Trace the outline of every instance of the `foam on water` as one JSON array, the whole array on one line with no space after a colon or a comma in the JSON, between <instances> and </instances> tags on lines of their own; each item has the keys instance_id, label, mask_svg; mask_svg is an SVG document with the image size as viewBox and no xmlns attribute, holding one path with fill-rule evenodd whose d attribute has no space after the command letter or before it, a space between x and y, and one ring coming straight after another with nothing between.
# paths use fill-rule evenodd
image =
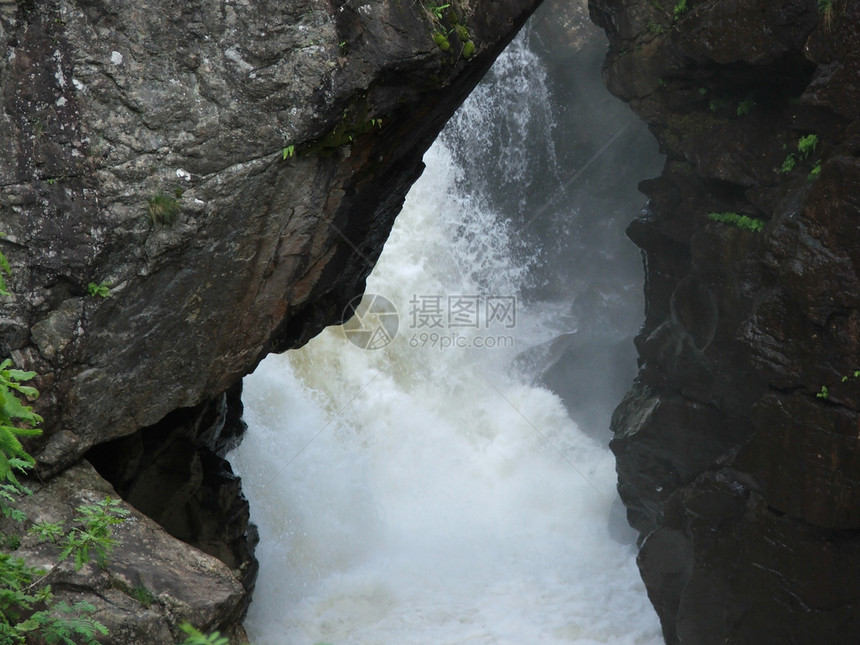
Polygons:
<instances>
[{"instance_id":1,"label":"foam on water","mask_svg":"<svg viewBox=\"0 0 860 645\"><path fill-rule=\"evenodd\" d=\"M661 642L657 623L636 570L634 547L612 540L608 527L615 497L614 463L608 449L579 431L556 396L537 386L517 366L516 356L556 334L553 305L518 301L516 328L456 329L463 348L423 342L411 315L416 297L442 295L517 296L528 268L512 261L510 229L477 195L463 195L462 169L444 143L438 141L425 157L428 169L410 193L366 290L388 297L400 313L400 331L384 349L364 350L350 343L341 329L328 329L300 350L267 358L245 382L245 417L250 429L230 460L242 478L260 534L260 577L246 624L254 645L333 644L578 644L655 645ZM483 349L468 346L488 337L510 337L514 346Z\"/></svg>"}]
</instances>

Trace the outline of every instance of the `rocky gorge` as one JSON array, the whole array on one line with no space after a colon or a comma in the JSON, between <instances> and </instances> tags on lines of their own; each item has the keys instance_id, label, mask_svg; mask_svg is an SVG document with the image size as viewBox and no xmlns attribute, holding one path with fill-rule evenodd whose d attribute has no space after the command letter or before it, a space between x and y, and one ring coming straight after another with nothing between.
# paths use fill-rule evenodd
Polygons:
<instances>
[{"instance_id":1,"label":"rocky gorge","mask_svg":"<svg viewBox=\"0 0 860 645\"><path fill-rule=\"evenodd\" d=\"M175 643L183 620L243 642L241 621L255 583L254 534L240 486L223 457L242 433L240 381L266 354L300 346L326 325L342 321L346 303L361 291L410 185L421 172L421 156L441 127L535 6L530 0L467 1L437 12L419 2L213 1L112 3L96 0L0 1L0 150L0 249L10 261L9 296L0 299L0 348L19 367L36 371L44 434L27 444L38 463L34 494L21 503L32 521L69 519L76 505L119 493L133 515L117 529L119 541L107 568L61 565L50 575L58 597L92 601L113 643ZM860 10L852 0L771 2L590 0L591 18L606 31L611 44L604 71L607 86L647 122L668 158L663 174L640 185L649 202L628 230L646 258L646 321L636 341L642 371L612 421L621 495L640 538L639 567L669 643L853 643L858 626L857 451L860 399L858 189L860 185ZM22 534L18 554L49 566L54 548Z\"/></svg>"},{"instance_id":2,"label":"rocky gorge","mask_svg":"<svg viewBox=\"0 0 860 645\"><path fill-rule=\"evenodd\" d=\"M636 342L641 367L637 382L616 411L612 423L620 491L631 523L640 533L639 567L669 643L853 643L860 623L857 516L860 468L860 299L860 6L854 2L682 1L674 5L634 0L591 0L591 17L606 30L612 44L603 70L607 86L646 121L668 159L661 177L641 183L649 203L627 232L644 253L646 272L646 320Z\"/></svg>"}]
</instances>

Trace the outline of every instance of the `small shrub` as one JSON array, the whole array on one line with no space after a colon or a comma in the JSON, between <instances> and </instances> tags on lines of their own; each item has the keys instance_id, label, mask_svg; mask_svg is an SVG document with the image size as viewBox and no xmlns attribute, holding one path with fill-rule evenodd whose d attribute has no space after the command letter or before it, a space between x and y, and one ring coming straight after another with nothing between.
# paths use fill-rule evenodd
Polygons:
<instances>
[{"instance_id":1,"label":"small shrub","mask_svg":"<svg viewBox=\"0 0 860 645\"><path fill-rule=\"evenodd\" d=\"M789 154L784 161L779 171L784 174L790 173L793 170L797 163L797 159L796 154L790 153Z\"/></svg>"},{"instance_id":2,"label":"small shrub","mask_svg":"<svg viewBox=\"0 0 860 645\"><path fill-rule=\"evenodd\" d=\"M808 181L813 181L817 179L821 172L821 161L819 160L814 166L810 172L808 176Z\"/></svg>"},{"instance_id":3,"label":"small shrub","mask_svg":"<svg viewBox=\"0 0 860 645\"><path fill-rule=\"evenodd\" d=\"M673 9L673 15L676 20L684 13L688 10L687 0L679 0L676 4Z\"/></svg>"},{"instance_id":4,"label":"small shrub","mask_svg":"<svg viewBox=\"0 0 860 645\"><path fill-rule=\"evenodd\" d=\"M90 282L87 287L87 292L92 297L97 297L106 298L110 297L110 282L104 281L98 284Z\"/></svg>"},{"instance_id":5,"label":"small shrub","mask_svg":"<svg viewBox=\"0 0 860 645\"><path fill-rule=\"evenodd\" d=\"M143 585L138 585L131 591L131 596L145 608L149 608L155 600L155 596Z\"/></svg>"},{"instance_id":6,"label":"small shrub","mask_svg":"<svg viewBox=\"0 0 860 645\"><path fill-rule=\"evenodd\" d=\"M816 149L819 139L817 135L813 134L809 134L800 138L798 142L798 149L804 159L808 158L811 153Z\"/></svg>"},{"instance_id":7,"label":"small shrub","mask_svg":"<svg viewBox=\"0 0 860 645\"><path fill-rule=\"evenodd\" d=\"M653 35L659 35L665 33L665 28L664 26L653 21L649 21L646 25L646 29Z\"/></svg>"},{"instance_id":8,"label":"small shrub","mask_svg":"<svg viewBox=\"0 0 860 645\"><path fill-rule=\"evenodd\" d=\"M747 98L739 103L736 111L738 116L742 116L750 113L755 105L755 101L751 98Z\"/></svg>"},{"instance_id":9,"label":"small shrub","mask_svg":"<svg viewBox=\"0 0 860 645\"><path fill-rule=\"evenodd\" d=\"M180 206L177 198L171 195L167 195L159 192L148 199L148 213L153 224L168 225L172 224L175 220L176 215L180 212Z\"/></svg>"},{"instance_id":10,"label":"small shrub","mask_svg":"<svg viewBox=\"0 0 860 645\"><path fill-rule=\"evenodd\" d=\"M180 645L229 645L229 641L227 637L222 637L218 631L213 632L209 635L205 635L188 623L184 623L179 626L188 636Z\"/></svg>"},{"instance_id":11,"label":"small shrub","mask_svg":"<svg viewBox=\"0 0 860 645\"><path fill-rule=\"evenodd\" d=\"M12 295L8 291L4 275L11 277L12 274L10 265L5 255L0 251L0 295L4 296L8 296ZM4 237L6 233L0 233L0 237Z\"/></svg>"},{"instance_id":12,"label":"small shrub","mask_svg":"<svg viewBox=\"0 0 860 645\"><path fill-rule=\"evenodd\" d=\"M765 224L765 220L740 214L734 212L714 213L709 213L708 217L713 221L732 225L740 229L747 230L755 232L759 232L763 230Z\"/></svg>"},{"instance_id":13,"label":"small shrub","mask_svg":"<svg viewBox=\"0 0 860 645\"><path fill-rule=\"evenodd\" d=\"M444 15L444 11L451 6L450 4L436 5L430 5L427 6L428 11L432 14L435 19L441 21Z\"/></svg>"},{"instance_id":14,"label":"small shrub","mask_svg":"<svg viewBox=\"0 0 860 645\"><path fill-rule=\"evenodd\" d=\"M433 33L433 40L436 45L444 52L450 51L451 47L450 43L445 34L437 31Z\"/></svg>"}]
</instances>

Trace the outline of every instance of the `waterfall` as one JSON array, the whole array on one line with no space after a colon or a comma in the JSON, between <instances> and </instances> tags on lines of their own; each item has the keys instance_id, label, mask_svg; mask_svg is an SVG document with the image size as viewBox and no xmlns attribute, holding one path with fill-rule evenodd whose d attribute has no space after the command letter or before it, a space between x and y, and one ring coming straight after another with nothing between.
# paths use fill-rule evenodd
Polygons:
<instances>
[{"instance_id":1,"label":"waterfall","mask_svg":"<svg viewBox=\"0 0 860 645\"><path fill-rule=\"evenodd\" d=\"M566 179L554 169L556 150L551 136L555 123L544 72L525 32L512 44L425 157L426 171L410 192L366 290L357 322L324 331L304 348L267 358L245 382L245 417L250 429L230 460L242 478L261 537L259 582L246 624L254 645L343 644L655 644L663 641L636 568L634 546L611 529L617 518L614 463L604 437L581 431L558 396L540 384L540 371L555 347L577 331L567 302L541 289L547 262L529 251L534 203L550 197L544 189L528 192L522 186L539 174L544 185L561 187ZM531 157L531 147L542 148L541 167Z\"/></svg>"}]
</instances>

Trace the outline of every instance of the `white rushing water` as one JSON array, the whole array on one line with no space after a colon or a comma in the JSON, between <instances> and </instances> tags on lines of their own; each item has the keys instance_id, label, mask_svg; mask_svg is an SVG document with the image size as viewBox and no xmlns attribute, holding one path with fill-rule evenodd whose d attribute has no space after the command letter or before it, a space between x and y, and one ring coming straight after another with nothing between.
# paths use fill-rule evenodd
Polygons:
<instances>
[{"instance_id":1,"label":"white rushing water","mask_svg":"<svg viewBox=\"0 0 860 645\"><path fill-rule=\"evenodd\" d=\"M245 382L245 418L250 428L231 461L242 478L260 534L260 577L246 624L254 645L345 644L658 644L659 626L638 577L633 546L613 540L609 527L615 496L614 462L607 448L579 431L556 396L535 384L516 356L566 330L555 328L559 308L549 303L525 303L520 288L529 268L513 261L511 232L477 195L463 194L463 172L441 140L426 155L427 170L411 192L366 289L391 301L399 312L399 330L393 341L381 349L362 349L349 341L343 330L330 328L300 350L267 358ZM527 55L521 47L499 63L511 66L511 57ZM481 109L473 100L462 109Z\"/></svg>"}]
</instances>

